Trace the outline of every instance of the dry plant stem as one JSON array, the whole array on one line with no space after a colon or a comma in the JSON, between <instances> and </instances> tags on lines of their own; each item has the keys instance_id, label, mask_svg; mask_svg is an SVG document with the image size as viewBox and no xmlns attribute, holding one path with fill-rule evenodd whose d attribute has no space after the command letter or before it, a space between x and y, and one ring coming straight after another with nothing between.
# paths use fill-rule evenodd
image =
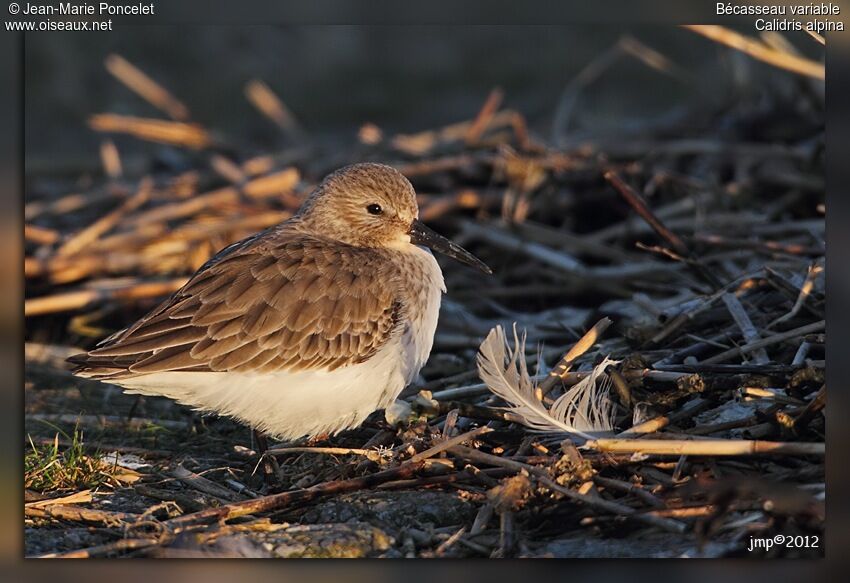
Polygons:
<instances>
[{"instance_id":1,"label":"dry plant stem","mask_svg":"<svg viewBox=\"0 0 850 583\"><path fill-rule=\"evenodd\" d=\"M734 294L727 292L722 295L723 301L741 331L746 343L750 343L755 342L761 339L760 335L740 301ZM760 348L753 351L753 359L756 364L767 364L770 360L765 348Z\"/></svg>"},{"instance_id":2,"label":"dry plant stem","mask_svg":"<svg viewBox=\"0 0 850 583\"><path fill-rule=\"evenodd\" d=\"M153 546L161 544L159 540L146 538L138 538L134 539L123 539L108 544L100 545L84 549L58 553L50 553L41 555L36 558L73 558L77 559L102 557L123 551L134 550Z\"/></svg>"},{"instance_id":3,"label":"dry plant stem","mask_svg":"<svg viewBox=\"0 0 850 583\"><path fill-rule=\"evenodd\" d=\"M570 275L582 275L586 272L586 268L582 262L563 251L557 251L539 244L523 240L495 224L481 225L466 220L462 226L464 234L480 239L508 251L522 253L540 262L552 266Z\"/></svg>"},{"instance_id":4,"label":"dry plant stem","mask_svg":"<svg viewBox=\"0 0 850 583\"><path fill-rule=\"evenodd\" d=\"M814 287L815 280L819 274L823 271L823 267L814 263L809 266L806 278L801 288L798 296L791 310L786 314L772 321L767 327L772 328L778 324L788 320L797 315L808 299Z\"/></svg>"},{"instance_id":5,"label":"dry plant stem","mask_svg":"<svg viewBox=\"0 0 850 583\"><path fill-rule=\"evenodd\" d=\"M802 297L802 308L818 318L824 319L824 310L816 304L810 294L802 292L806 282L799 286L792 282L769 265L765 267L767 275L768 282L781 292L795 298L795 305ZM777 322L773 321L768 327L774 326Z\"/></svg>"},{"instance_id":6,"label":"dry plant stem","mask_svg":"<svg viewBox=\"0 0 850 583\"><path fill-rule=\"evenodd\" d=\"M694 258L690 250L683 240L666 226L651 210L643 197L622 180L616 172L609 170L604 173L605 179L615 188L626 201L651 228L664 240L670 245L675 253L683 258L692 271L707 283L718 288L722 283L717 277Z\"/></svg>"},{"instance_id":7,"label":"dry plant stem","mask_svg":"<svg viewBox=\"0 0 850 583\"><path fill-rule=\"evenodd\" d=\"M814 61L788 53L777 51L758 41L747 37L725 27L717 25L682 25L685 27L712 40L743 52L756 59L782 69L821 80L825 80L825 66Z\"/></svg>"},{"instance_id":8,"label":"dry plant stem","mask_svg":"<svg viewBox=\"0 0 850 583\"><path fill-rule=\"evenodd\" d=\"M821 331L825 328L825 320L821 320L795 329L773 335L769 337L728 350L704 360L703 363L708 364L719 363L744 354L749 354L755 350L783 342L787 340L808 334Z\"/></svg>"},{"instance_id":9,"label":"dry plant stem","mask_svg":"<svg viewBox=\"0 0 850 583\"><path fill-rule=\"evenodd\" d=\"M213 141L207 132L199 125L182 122L143 118L113 114L96 114L89 118L89 126L96 131L110 133L123 133L131 135L138 139L194 149L203 149L212 145Z\"/></svg>"},{"instance_id":10,"label":"dry plant stem","mask_svg":"<svg viewBox=\"0 0 850 583\"><path fill-rule=\"evenodd\" d=\"M563 379L577 359L585 353L596 343L611 324L612 322L609 318L604 317L595 324L571 347L549 374L538 386L541 396L547 395L554 387L557 381Z\"/></svg>"},{"instance_id":11,"label":"dry plant stem","mask_svg":"<svg viewBox=\"0 0 850 583\"><path fill-rule=\"evenodd\" d=\"M273 122L284 132L291 135L296 136L300 133L300 127L293 114L267 84L260 80L252 80L245 86L245 94L248 99L259 111Z\"/></svg>"},{"instance_id":12,"label":"dry plant stem","mask_svg":"<svg viewBox=\"0 0 850 583\"><path fill-rule=\"evenodd\" d=\"M807 405L794 420L794 429L799 430L805 428L811 421L826 405L826 385L823 385L812 400Z\"/></svg>"},{"instance_id":13,"label":"dry plant stem","mask_svg":"<svg viewBox=\"0 0 850 583\"><path fill-rule=\"evenodd\" d=\"M639 485L619 480L603 477L598 475L593 477L593 481L598 485L634 495L650 505L657 507L664 507L665 503L660 499Z\"/></svg>"},{"instance_id":14,"label":"dry plant stem","mask_svg":"<svg viewBox=\"0 0 850 583\"><path fill-rule=\"evenodd\" d=\"M186 201L177 202L162 206L137 215L128 220L128 225L132 226L143 225L192 216L218 205L235 203L239 201L240 193L252 199L261 199L287 192L296 186L301 177L297 169L289 168L274 173L252 179L240 188L230 186L195 196Z\"/></svg>"},{"instance_id":15,"label":"dry plant stem","mask_svg":"<svg viewBox=\"0 0 850 583\"><path fill-rule=\"evenodd\" d=\"M462 527L443 542L435 549L434 554L436 556L443 556L448 549L455 544L466 531L466 527Z\"/></svg>"},{"instance_id":16,"label":"dry plant stem","mask_svg":"<svg viewBox=\"0 0 850 583\"><path fill-rule=\"evenodd\" d=\"M223 500L230 501L238 500L240 497L232 491L217 484L206 478L188 470L179 464L172 473L172 475L191 488Z\"/></svg>"},{"instance_id":17,"label":"dry plant stem","mask_svg":"<svg viewBox=\"0 0 850 583\"><path fill-rule=\"evenodd\" d=\"M361 477L324 483L304 489L289 491L253 499L227 504L215 508L211 508L165 521L163 524L175 534L197 525L215 521L226 521L240 516L283 509L295 503L311 501L321 497L355 491L374 487L386 482L411 478L425 465L425 460L417 462L407 462L396 468Z\"/></svg>"},{"instance_id":18,"label":"dry plant stem","mask_svg":"<svg viewBox=\"0 0 850 583\"><path fill-rule=\"evenodd\" d=\"M122 301L161 297L177 291L189 280L185 276L167 281L131 282L121 287L93 289L85 289L25 300L25 317L76 310L97 302L109 301L113 300Z\"/></svg>"},{"instance_id":19,"label":"dry plant stem","mask_svg":"<svg viewBox=\"0 0 850 583\"><path fill-rule=\"evenodd\" d=\"M469 127L464 138L466 144L473 144L478 141L486 129L501 104L503 97L503 91L499 88L494 88L488 96L477 116Z\"/></svg>"},{"instance_id":20,"label":"dry plant stem","mask_svg":"<svg viewBox=\"0 0 850 583\"><path fill-rule=\"evenodd\" d=\"M716 246L721 248L742 249L751 249L766 253L784 253L793 255L820 256L826 252L823 247L811 247L799 244L773 241L756 241L749 239L739 238L723 237L716 235L697 234L688 239L692 241L704 245Z\"/></svg>"},{"instance_id":21,"label":"dry plant stem","mask_svg":"<svg viewBox=\"0 0 850 583\"><path fill-rule=\"evenodd\" d=\"M824 37L818 33L814 31L806 29L804 29L810 37L812 37L815 41L824 46L826 45L826 41Z\"/></svg>"},{"instance_id":22,"label":"dry plant stem","mask_svg":"<svg viewBox=\"0 0 850 583\"><path fill-rule=\"evenodd\" d=\"M467 134L474 121L465 121L445 126L436 130L429 130L414 134L399 134L393 137L391 146L409 154L421 155L433 149L436 145L463 140ZM460 166L468 164L474 160L468 153L463 155L421 162L414 162L418 167L417 173L431 173L438 170L454 169ZM518 113L513 110L506 109L493 114L488 125L491 129L502 128L512 126ZM413 168L412 166L405 166L398 168L402 173L409 176L407 170ZM493 156L477 157L477 161L485 161Z\"/></svg>"},{"instance_id":23,"label":"dry plant stem","mask_svg":"<svg viewBox=\"0 0 850 583\"><path fill-rule=\"evenodd\" d=\"M632 427L620 433L618 437L624 438L638 436L656 432L670 424L692 416L709 405L710 401L698 397L686 403L680 410L673 413L653 418Z\"/></svg>"},{"instance_id":24,"label":"dry plant stem","mask_svg":"<svg viewBox=\"0 0 850 583\"><path fill-rule=\"evenodd\" d=\"M669 230L659 218L651 211L643 198L633 189L622 180L616 172L610 170L605 172L604 177L613 186L647 224L664 240L669 244L677 254L684 256L689 255L689 249L681 239L676 234Z\"/></svg>"},{"instance_id":25,"label":"dry plant stem","mask_svg":"<svg viewBox=\"0 0 850 583\"><path fill-rule=\"evenodd\" d=\"M146 178L141 181L137 192L117 208L97 220L66 241L56 252L56 256L65 257L76 254L95 242L99 238L113 228L128 214L140 207L149 199L153 183L152 179Z\"/></svg>"},{"instance_id":26,"label":"dry plant stem","mask_svg":"<svg viewBox=\"0 0 850 583\"><path fill-rule=\"evenodd\" d=\"M106 139L101 142L100 151L101 162L105 173L111 180L113 184L123 175L123 168L119 152L114 142L110 139Z\"/></svg>"},{"instance_id":27,"label":"dry plant stem","mask_svg":"<svg viewBox=\"0 0 850 583\"><path fill-rule=\"evenodd\" d=\"M458 472L448 474L388 482L383 483L376 488L380 490L409 489L424 486L452 484L462 480L467 482L471 479L479 479L485 477L491 479L496 485L499 482L492 477L502 477L511 473L503 468L495 468L486 472L488 473L475 475L468 469Z\"/></svg>"},{"instance_id":28,"label":"dry plant stem","mask_svg":"<svg viewBox=\"0 0 850 583\"><path fill-rule=\"evenodd\" d=\"M411 457L408 463L418 463L449 449L455 445L459 445L474 438L493 431L491 427L483 426L446 440L430 448Z\"/></svg>"},{"instance_id":29,"label":"dry plant stem","mask_svg":"<svg viewBox=\"0 0 850 583\"><path fill-rule=\"evenodd\" d=\"M825 443L807 443L708 439L691 441L687 440L615 439L600 439L586 442L583 447L592 450L616 453L637 453L663 455L698 455L721 456L775 455L808 455L823 456L825 452Z\"/></svg>"},{"instance_id":30,"label":"dry plant stem","mask_svg":"<svg viewBox=\"0 0 850 583\"><path fill-rule=\"evenodd\" d=\"M149 77L143 72L118 54L110 54L105 60L105 68L121 82L144 99L176 120L185 121L189 119L189 110L185 105L173 96L164 88Z\"/></svg>"},{"instance_id":31,"label":"dry plant stem","mask_svg":"<svg viewBox=\"0 0 850 583\"><path fill-rule=\"evenodd\" d=\"M79 522L86 522L111 526L118 526L127 523L132 523L138 519L138 515L129 513L106 511L69 505L57 504L43 507L25 506L25 516L32 517L49 518Z\"/></svg>"},{"instance_id":32,"label":"dry plant stem","mask_svg":"<svg viewBox=\"0 0 850 583\"><path fill-rule=\"evenodd\" d=\"M69 495L56 498L48 498L25 502L25 508L42 508L47 506L58 505L84 504L92 501L91 490L87 489L73 493ZM57 444L59 440L54 438L53 445Z\"/></svg>"},{"instance_id":33,"label":"dry plant stem","mask_svg":"<svg viewBox=\"0 0 850 583\"><path fill-rule=\"evenodd\" d=\"M29 224L25 224L24 230L25 240L31 242L41 245L51 245L58 241L60 237L59 231Z\"/></svg>"},{"instance_id":34,"label":"dry plant stem","mask_svg":"<svg viewBox=\"0 0 850 583\"><path fill-rule=\"evenodd\" d=\"M380 455L378 451L369 449L346 448L338 447L286 447L284 448L278 448L270 449L265 452L268 455L282 455L298 453L307 453L331 455L359 455L364 456L373 461L379 461Z\"/></svg>"},{"instance_id":35,"label":"dry plant stem","mask_svg":"<svg viewBox=\"0 0 850 583\"><path fill-rule=\"evenodd\" d=\"M583 503L592 508L619 515L624 515L671 532L680 533L684 532L685 525L679 522L654 516L638 514L633 508L599 498L582 494L564 487L554 482L545 470L515 461L509 460L462 446L454 446L449 451L461 457L477 462L511 469L518 472L525 471L536 479L547 488L562 494L574 501Z\"/></svg>"}]
</instances>

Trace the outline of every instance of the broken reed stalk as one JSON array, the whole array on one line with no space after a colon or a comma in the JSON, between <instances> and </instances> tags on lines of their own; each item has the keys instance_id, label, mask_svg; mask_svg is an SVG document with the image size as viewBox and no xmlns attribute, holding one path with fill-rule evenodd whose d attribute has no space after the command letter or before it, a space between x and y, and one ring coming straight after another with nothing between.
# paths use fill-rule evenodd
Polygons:
<instances>
[{"instance_id":1,"label":"broken reed stalk","mask_svg":"<svg viewBox=\"0 0 850 583\"><path fill-rule=\"evenodd\" d=\"M115 77L130 89L154 106L164 112L176 121L187 121L190 116L188 108L167 90L131 63L118 54L109 54L104 61L105 68Z\"/></svg>"},{"instance_id":2,"label":"broken reed stalk","mask_svg":"<svg viewBox=\"0 0 850 583\"><path fill-rule=\"evenodd\" d=\"M727 292L722 295L722 299L737 325L741 331L746 343L751 343L756 342L761 339L760 335L740 301L733 293ZM755 364L765 364L771 361L764 348L758 348L753 351L753 359Z\"/></svg>"},{"instance_id":3,"label":"broken reed stalk","mask_svg":"<svg viewBox=\"0 0 850 583\"><path fill-rule=\"evenodd\" d=\"M300 173L294 168L289 168L252 179L241 187L229 186L206 193L194 196L188 200L169 204L152 209L129 218L127 222L128 226L136 226L176 219L194 215L217 205L230 204L238 202L241 195L254 199L260 199L284 193L292 190L297 184L300 179Z\"/></svg>"},{"instance_id":4,"label":"broken reed stalk","mask_svg":"<svg viewBox=\"0 0 850 583\"><path fill-rule=\"evenodd\" d=\"M807 405L793 421L793 428L796 430L803 430L817 414L824 409L826 402L826 385L823 385L812 400Z\"/></svg>"},{"instance_id":5,"label":"broken reed stalk","mask_svg":"<svg viewBox=\"0 0 850 583\"><path fill-rule=\"evenodd\" d=\"M139 515L130 513L94 509L64 504L58 504L39 506L27 504L25 508L25 516L29 517L48 518L78 522L85 522L107 526L119 526L132 523L138 520Z\"/></svg>"},{"instance_id":6,"label":"broken reed stalk","mask_svg":"<svg viewBox=\"0 0 850 583\"><path fill-rule=\"evenodd\" d=\"M117 208L103 216L68 239L56 252L56 256L65 257L79 253L117 225L126 215L133 212L148 201L153 185L152 179L148 176L140 182L137 192Z\"/></svg>"},{"instance_id":7,"label":"broken reed stalk","mask_svg":"<svg viewBox=\"0 0 850 583\"><path fill-rule=\"evenodd\" d=\"M142 140L195 149L204 149L214 144L213 140L206 130L199 125L190 123L120 115L116 114L95 114L89 118L88 124L93 130L106 133L119 133L128 134Z\"/></svg>"},{"instance_id":8,"label":"broken reed stalk","mask_svg":"<svg viewBox=\"0 0 850 583\"><path fill-rule=\"evenodd\" d=\"M28 317L75 310L83 308L98 302L117 300L135 300L165 296L178 290L189 280L187 276L164 281L134 281L115 288L104 287L66 292L53 295L29 299L25 301L25 316Z\"/></svg>"},{"instance_id":9,"label":"broken reed stalk","mask_svg":"<svg viewBox=\"0 0 850 583\"><path fill-rule=\"evenodd\" d=\"M709 270L696 259L689 248L679 236L668 228L652 211L642 196L621 179L615 171L607 170L604 174L605 179L609 182L638 214L656 233L660 237L670 245L675 253L683 258L686 265L698 276L704 281L716 288L721 286L722 282Z\"/></svg>"},{"instance_id":10,"label":"broken reed stalk","mask_svg":"<svg viewBox=\"0 0 850 583\"><path fill-rule=\"evenodd\" d=\"M825 66L809 59L785 52L781 52L753 39L725 27L717 25L684 25L682 26L714 41L743 52L756 59L776 67L820 80L825 80Z\"/></svg>"},{"instance_id":11,"label":"broken reed stalk","mask_svg":"<svg viewBox=\"0 0 850 583\"><path fill-rule=\"evenodd\" d=\"M709 400L697 397L685 404L682 408L675 412L665 415L658 416L636 425L618 434L620 438L633 437L656 432L670 424L690 417L694 415L711 404Z\"/></svg>"},{"instance_id":12,"label":"broken reed stalk","mask_svg":"<svg viewBox=\"0 0 850 583\"><path fill-rule=\"evenodd\" d=\"M245 96L254 107L274 123L284 132L295 137L301 132L300 127L295 117L289 109L264 81L254 79L245 85Z\"/></svg>"},{"instance_id":13,"label":"broken reed stalk","mask_svg":"<svg viewBox=\"0 0 850 583\"><path fill-rule=\"evenodd\" d=\"M412 463L416 463L434 456L456 445L459 445L474 438L494 430L486 425L473 430L445 440L426 450L411 457L409 461Z\"/></svg>"},{"instance_id":14,"label":"broken reed stalk","mask_svg":"<svg viewBox=\"0 0 850 583\"><path fill-rule=\"evenodd\" d=\"M687 440L617 439L597 439L585 443L582 447L602 452L619 453L632 453L666 455L748 456L753 455L808 455L821 456L825 455L825 443L779 442L748 440L703 439L691 441Z\"/></svg>"},{"instance_id":15,"label":"broken reed stalk","mask_svg":"<svg viewBox=\"0 0 850 583\"><path fill-rule=\"evenodd\" d=\"M24 230L25 240L41 245L51 245L58 241L61 235L58 231L51 229L29 224L25 224Z\"/></svg>"},{"instance_id":16,"label":"broken reed stalk","mask_svg":"<svg viewBox=\"0 0 850 583\"><path fill-rule=\"evenodd\" d=\"M600 338L612 322L609 318L604 317L595 324L571 347L549 374L538 386L539 391L538 396L541 398L549 393L554 387L558 380L563 380L576 360L589 350Z\"/></svg>"},{"instance_id":17,"label":"broken reed stalk","mask_svg":"<svg viewBox=\"0 0 850 583\"><path fill-rule=\"evenodd\" d=\"M491 91L476 117L468 128L464 137L465 144L473 144L478 141L486 129L502 102L504 95L503 91L497 87Z\"/></svg>"},{"instance_id":18,"label":"broken reed stalk","mask_svg":"<svg viewBox=\"0 0 850 583\"><path fill-rule=\"evenodd\" d=\"M773 335L750 343L727 350L702 361L705 364L710 364L719 363L741 355L748 354L758 349L773 345L794 338L821 331L825 329L825 320L805 325L795 329Z\"/></svg>"},{"instance_id":19,"label":"broken reed stalk","mask_svg":"<svg viewBox=\"0 0 850 583\"><path fill-rule=\"evenodd\" d=\"M233 491L218 484L185 468L182 464L178 464L176 468L171 473L172 476L191 488L219 499L232 502L243 498Z\"/></svg>"},{"instance_id":20,"label":"broken reed stalk","mask_svg":"<svg viewBox=\"0 0 850 583\"><path fill-rule=\"evenodd\" d=\"M123 173L123 168L119 152L114 142L110 139L105 139L101 141L100 150L100 155L101 161L105 174L113 181L119 180Z\"/></svg>"}]
</instances>

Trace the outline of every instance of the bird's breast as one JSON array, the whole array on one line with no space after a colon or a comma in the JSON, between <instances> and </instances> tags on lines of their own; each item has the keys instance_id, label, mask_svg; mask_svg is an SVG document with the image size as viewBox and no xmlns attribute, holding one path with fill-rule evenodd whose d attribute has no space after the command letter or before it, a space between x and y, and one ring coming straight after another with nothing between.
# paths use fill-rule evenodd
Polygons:
<instances>
[{"instance_id":1,"label":"bird's breast","mask_svg":"<svg viewBox=\"0 0 850 583\"><path fill-rule=\"evenodd\" d=\"M399 264L402 282L407 308L406 312L407 320L402 341L404 353L406 382L410 383L416 376L429 357L433 344L434 336L438 320L441 296L445 289L444 279L440 267L431 253L424 249L410 245L411 249Z\"/></svg>"}]
</instances>

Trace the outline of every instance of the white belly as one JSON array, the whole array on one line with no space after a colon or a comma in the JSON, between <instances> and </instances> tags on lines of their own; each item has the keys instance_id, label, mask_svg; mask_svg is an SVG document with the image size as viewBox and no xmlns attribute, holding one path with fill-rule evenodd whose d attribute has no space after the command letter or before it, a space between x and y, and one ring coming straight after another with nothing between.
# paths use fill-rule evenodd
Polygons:
<instances>
[{"instance_id":1,"label":"white belly","mask_svg":"<svg viewBox=\"0 0 850 583\"><path fill-rule=\"evenodd\" d=\"M340 431L360 425L369 414L392 403L398 395L417 375L429 356L437 323L441 294L444 290L443 277L436 262L430 253L422 251L421 264L427 268L428 280L420 289L417 300L420 305L409 311L409 319L403 331L366 362L329 371L323 370L266 374L207 372L164 372L111 381L126 388L129 392L168 397L191 407L232 417L280 439L292 439Z\"/></svg>"}]
</instances>

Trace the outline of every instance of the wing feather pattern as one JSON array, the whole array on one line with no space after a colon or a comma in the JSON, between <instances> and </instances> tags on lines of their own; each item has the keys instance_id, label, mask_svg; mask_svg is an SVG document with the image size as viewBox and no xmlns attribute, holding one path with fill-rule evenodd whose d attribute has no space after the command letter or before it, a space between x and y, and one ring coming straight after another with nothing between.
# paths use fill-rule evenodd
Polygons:
<instances>
[{"instance_id":1,"label":"wing feather pattern","mask_svg":"<svg viewBox=\"0 0 850 583\"><path fill-rule=\"evenodd\" d=\"M374 250L346 246L342 253L331 252L332 242L295 231L280 230L227 248L202 267L183 288L129 328L112 336L90 352L70 357L78 374L99 378L118 378L165 371L261 371L333 369L365 361L401 329L404 307L392 258Z\"/></svg>"}]
</instances>

